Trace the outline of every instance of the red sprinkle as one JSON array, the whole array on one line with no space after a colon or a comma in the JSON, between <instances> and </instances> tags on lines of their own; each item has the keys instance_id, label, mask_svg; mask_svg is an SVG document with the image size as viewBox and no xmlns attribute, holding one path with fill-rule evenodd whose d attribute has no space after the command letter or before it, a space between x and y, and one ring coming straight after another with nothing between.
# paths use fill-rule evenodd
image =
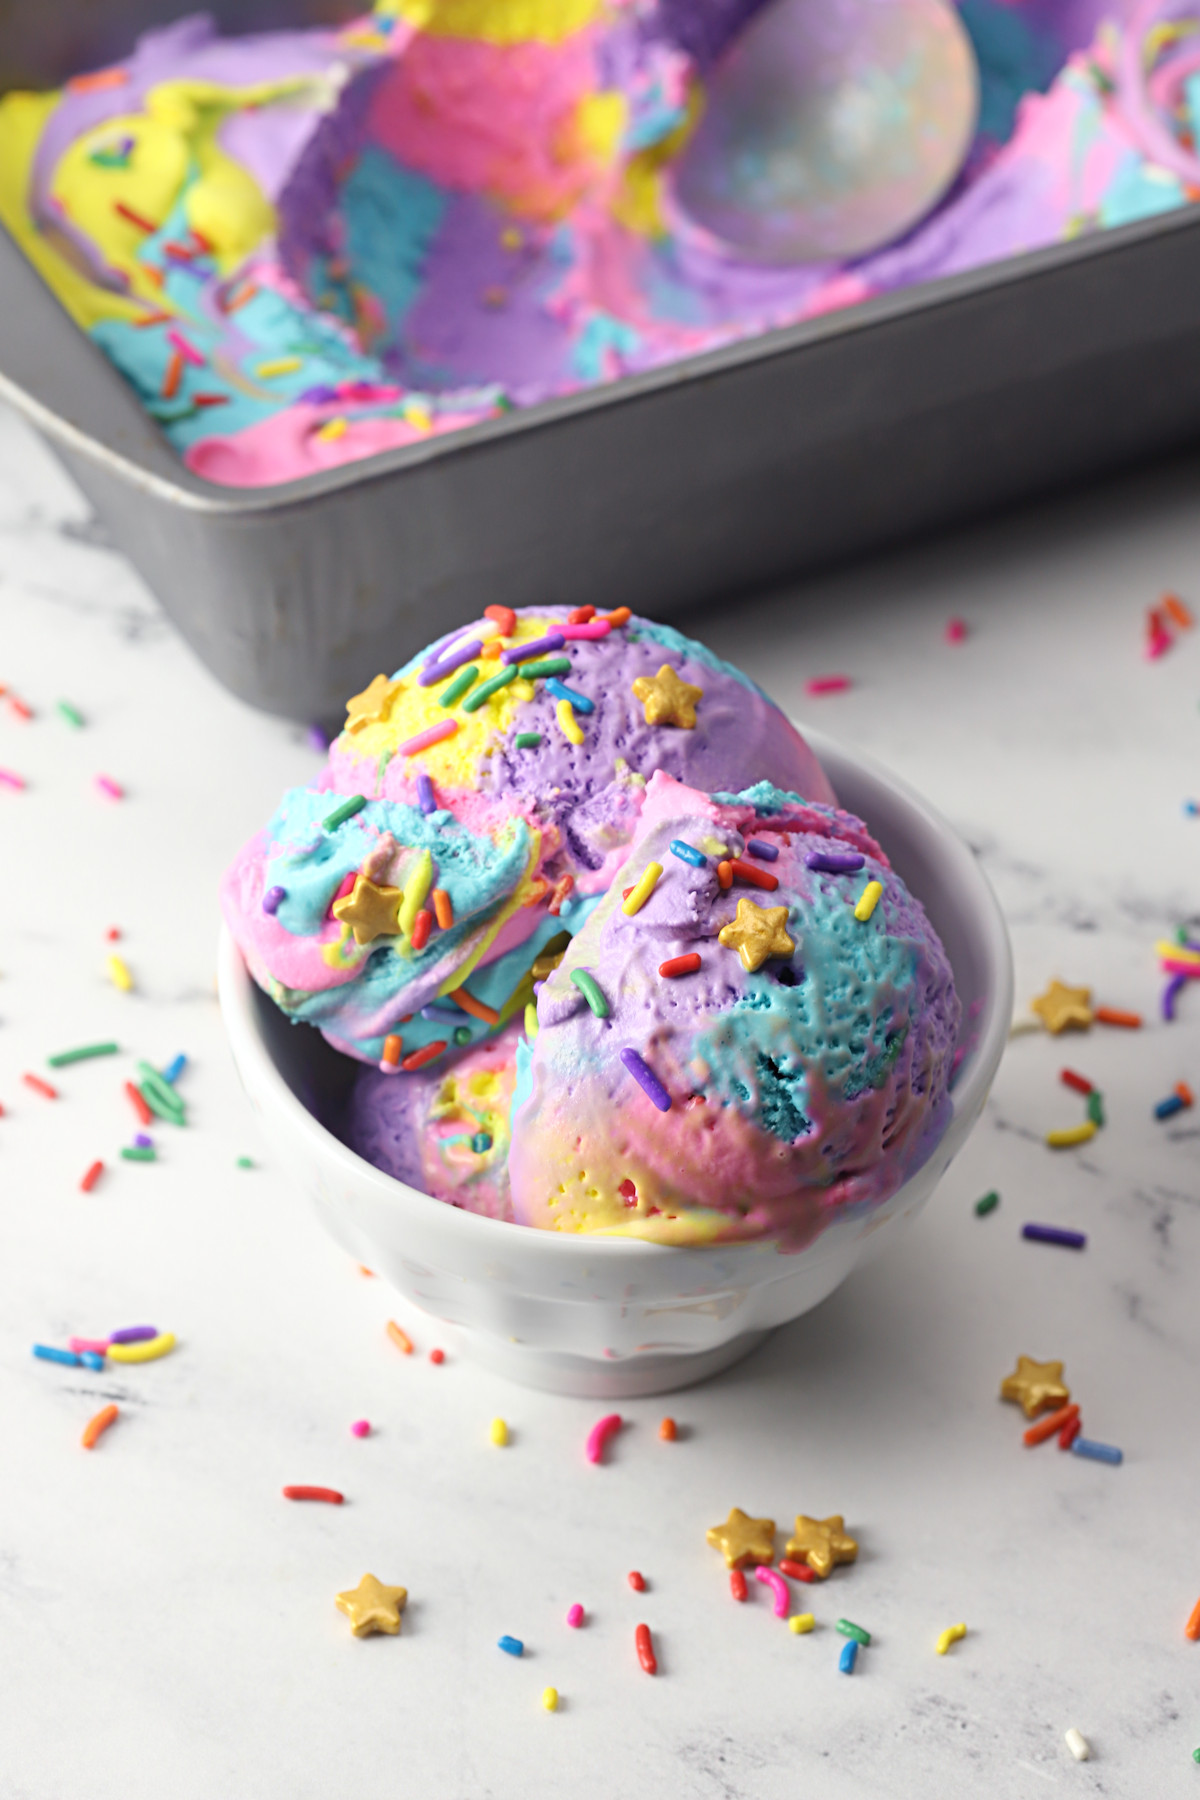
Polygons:
<instances>
[{"instance_id":1,"label":"red sprinkle","mask_svg":"<svg viewBox=\"0 0 1200 1800\"><path fill-rule=\"evenodd\" d=\"M105 90L125 85L129 79L128 71L119 65L77 75L70 78L66 85L73 93L85 93Z\"/></svg>"},{"instance_id":2,"label":"red sprinkle","mask_svg":"<svg viewBox=\"0 0 1200 1800\"><path fill-rule=\"evenodd\" d=\"M122 201L117 200L113 202L113 209L116 214L147 234L151 234L157 231L157 226Z\"/></svg>"},{"instance_id":3,"label":"red sprinkle","mask_svg":"<svg viewBox=\"0 0 1200 1800\"><path fill-rule=\"evenodd\" d=\"M844 691L851 686L850 678L843 675L834 675L826 677L814 678L807 681L805 685L805 692L810 695L816 696Z\"/></svg>"},{"instance_id":4,"label":"red sprinkle","mask_svg":"<svg viewBox=\"0 0 1200 1800\"><path fill-rule=\"evenodd\" d=\"M427 944L434 921L434 916L427 908L422 908L417 913L414 919L411 936L411 945L414 950L421 950Z\"/></svg>"},{"instance_id":5,"label":"red sprinkle","mask_svg":"<svg viewBox=\"0 0 1200 1800\"><path fill-rule=\"evenodd\" d=\"M635 1570L629 1572L627 1579L630 1586L635 1592L644 1592L646 1588L646 1583L644 1577L640 1572Z\"/></svg>"},{"instance_id":6,"label":"red sprinkle","mask_svg":"<svg viewBox=\"0 0 1200 1800\"><path fill-rule=\"evenodd\" d=\"M403 1060L400 1066L404 1072L412 1072L426 1065L447 1049L447 1040L439 1040L413 1052Z\"/></svg>"},{"instance_id":7,"label":"red sprinkle","mask_svg":"<svg viewBox=\"0 0 1200 1800\"><path fill-rule=\"evenodd\" d=\"M501 636L513 636L516 630L516 616L514 610L504 605L494 604L487 606L484 610L484 617L493 621L499 625Z\"/></svg>"},{"instance_id":8,"label":"red sprinkle","mask_svg":"<svg viewBox=\"0 0 1200 1800\"><path fill-rule=\"evenodd\" d=\"M1090 1094L1093 1090L1093 1084L1085 1077L1072 1070L1064 1068L1060 1073L1060 1082L1069 1088L1081 1094Z\"/></svg>"},{"instance_id":9,"label":"red sprinkle","mask_svg":"<svg viewBox=\"0 0 1200 1800\"><path fill-rule=\"evenodd\" d=\"M789 1559L781 1559L779 1566L781 1573L790 1578L811 1584L815 1579L814 1571L806 1564Z\"/></svg>"},{"instance_id":10,"label":"red sprinkle","mask_svg":"<svg viewBox=\"0 0 1200 1800\"><path fill-rule=\"evenodd\" d=\"M744 1602L747 1598L748 1591L746 1579L742 1570L736 1569L730 1573L730 1589L732 1597L735 1601Z\"/></svg>"},{"instance_id":11,"label":"red sprinkle","mask_svg":"<svg viewBox=\"0 0 1200 1800\"><path fill-rule=\"evenodd\" d=\"M15 695L10 695L9 700L9 705L14 714L26 722L32 720L33 716L32 709L24 702Z\"/></svg>"},{"instance_id":12,"label":"red sprinkle","mask_svg":"<svg viewBox=\"0 0 1200 1800\"><path fill-rule=\"evenodd\" d=\"M229 396L219 393L195 393L191 396L192 404L197 407L208 408L229 403Z\"/></svg>"},{"instance_id":13,"label":"red sprinkle","mask_svg":"<svg viewBox=\"0 0 1200 1800\"><path fill-rule=\"evenodd\" d=\"M316 1501L339 1505L344 1503L344 1495L336 1490L320 1486L298 1485L283 1486L282 1494L285 1499L300 1501Z\"/></svg>"},{"instance_id":14,"label":"red sprinkle","mask_svg":"<svg viewBox=\"0 0 1200 1800\"><path fill-rule=\"evenodd\" d=\"M572 624L580 624L589 622L596 614L597 609L591 605L585 605L572 610L568 617L568 622Z\"/></svg>"},{"instance_id":15,"label":"red sprinkle","mask_svg":"<svg viewBox=\"0 0 1200 1800\"><path fill-rule=\"evenodd\" d=\"M1078 1405L1071 1403L1047 1415L1026 1429L1024 1433L1024 1444L1031 1447L1040 1444L1061 1430L1066 1428L1079 1417L1080 1409Z\"/></svg>"},{"instance_id":16,"label":"red sprinkle","mask_svg":"<svg viewBox=\"0 0 1200 1800\"><path fill-rule=\"evenodd\" d=\"M90 1192L95 1186L104 1170L104 1164L102 1160L96 1160L87 1170L80 1183L81 1192Z\"/></svg>"},{"instance_id":17,"label":"red sprinkle","mask_svg":"<svg viewBox=\"0 0 1200 1800\"><path fill-rule=\"evenodd\" d=\"M108 928L105 935L108 941L118 941L121 936L120 928L114 926Z\"/></svg>"},{"instance_id":18,"label":"red sprinkle","mask_svg":"<svg viewBox=\"0 0 1200 1800\"><path fill-rule=\"evenodd\" d=\"M635 1633L635 1643L640 1664L645 1673L656 1675L658 1666L654 1651L650 1628L645 1623L637 1625Z\"/></svg>"},{"instance_id":19,"label":"red sprinkle","mask_svg":"<svg viewBox=\"0 0 1200 1800\"><path fill-rule=\"evenodd\" d=\"M773 874L741 859L733 859L729 865L732 875L741 881L765 890L772 891L779 887L779 878Z\"/></svg>"},{"instance_id":20,"label":"red sprinkle","mask_svg":"<svg viewBox=\"0 0 1200 1800\"><path fill-rule=\"evenodd\" d=\"M153 1120L153 1115L136 1084L127 1081L124 1085L124 1090L135 1110L142 1124L149 1126Z\"/></svg>"},{"instance_id":21,"label":"red sprinkle","mask_svg":"<svg viewBox=\"0 0 1200 1800\"><path fill-rule=\"evenodd\" d=\"M429 1352L429 1360L436 1365L441 1365L445 1359L445 1354L443 1350L439 1348L435 1348Z\"/></svg>"},{"instance_id":22,"label":"red sprinkle","mask_svg":"<svg viewBox=\"0 0 1200 1800\"><path fill-rule=\"evenodd\" d=\"M53 1086L39 1077L30 1073L25 1073L22 1077L23 1082L36 1092L53 1101L59 1097L58 1092Z\"/></svg>"},{"instance_id":23,"label":"red sprinkle","mask_svg":"<svg viewBox=\"0 0 1200 1800\"><path fill-rule=\"evenodd\" d=\"M1058 1445L1061 1450L1069 1450L1076 1437L1080 1434L1082 1427L1082 1419L1077 1416L1064 1424L1058 1435Z\"/></svg>"},{"instance_id":24,"label":"red sprinkle","mask_svg":"<svg viewBox=\"0 0 1200 1800\"><path fill-rule=\"evenodd\" d=\"M1096 1021L1105 1024L1132 1029L1141 1028L1143 1024L1142 1016L1132 1012L1106 1007L1097 1007L1092 1015Z\"/></svg>"},{"instance_id":25,"label":"red sprinkle","mask_svg":"<svg viewBox=\"0 0 1200 1800\"><path fill-rule=\"evenodd\" d=\"M665 961L658 966L659 977L672 978L694 973L703 965L700 953L688 953Z\"/></svg>"},{"instance_id":26,"label":"red sprinkle","mask_svg":"<svg viewBox=\"0 0 1200 1800\"><path fill-rule=\"evenodd\" d=\"M730 890L733 880L733 867L731 862L727 860L718 862L717 871L719 884L722 890Z\"/></svg>"}]
</instances>

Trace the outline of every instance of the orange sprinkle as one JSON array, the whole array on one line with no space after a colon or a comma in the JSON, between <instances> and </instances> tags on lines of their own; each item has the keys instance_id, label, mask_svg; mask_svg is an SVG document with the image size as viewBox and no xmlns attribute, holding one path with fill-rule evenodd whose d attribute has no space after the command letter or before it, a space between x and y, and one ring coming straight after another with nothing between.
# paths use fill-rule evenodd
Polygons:
<instances>
[{"instance_id":1,"label":"orange sprinkle","mask_svg":"<svg viewBox=\"0 0 1200 1800\"><path fill-rule=\"evenodd\" d=\"M114 66L103 69L78 75L71 78L66 85L73 93L86 93L119 87L127 84L129 78L127 70L121 66Z\"/></svg>"},{"instance_id":2,"label":"orange sprinkle","mask_svg":"<svg viewBox=\"0 0 1200 1800\"><path fill-rule=\"evenodd\" d=\"M233 299L225 302L223 310L227 314L237 311L258 293L259 289L257 284L251 282L242 287Z\"/></svg>"},{"instance_id":3,"label":"orange sprinkle","mask_svg":"<svg viewBox=\"0 0 1200 1800\"><path fill-rule=\"evenodd\" d=\"M1188 1084L1182 1081L1177 1083L1174 1092L1182 1100L1185 1107L1190 1107L1194 1105L1194 1096Z\"/></svg>"},{"instance_id":4,"label":"orange sprinkle","mask_svg":"<svg viewBox=\"0 0 1200 1800\"><path fill-rule=\"evenodd\" d=\"M184 359L178 350L172 352L160 390L161 398L171 399L177 394L183 374Z\"/></svg>"},{"instance_id":5,"label":"orange sprinkle","mask_svg":"<svg viewBox=\"0 0 1200 1800\"><path fill-rule=\"evenodd\" d=\"M524 909L529 909L539 904L550 891L550 882L544 877L538 876L535 881L529 896L522 904Z\"/></svg>"},{"instance_id":6,"label":"orange sprinkle","mask_svg":"<svg viewBox=\"0 0 1200 1800\"><path fill-rule=\"evenodd\" d=\"M444 930L449 928L454 923L453 905L447 891L440 888L433 888L432 895L435 916L439 928Z\"/></svg>"},{"instance_id":7,"label":"orange sprinkle","mask_svg":"<svg viewBox=\"0 0 1200 1800\"><path fill-rule=\"evenodd\" d=\"M620 627L626 625L632 617L631 609L626 606L622 606L607 614L608 621L615 627Z\"/></svg>"},{"instance_id":8,"label":"orange sprinkle","mask_svg":"<svg viewBox=\"0 0 1200 1800\"><path fill-rule=\"evenodd\" d=\"M724 890L730 889L733 881L733 870L731 862L723 859L718 865L717 873L720 887Z\"/></svg>"},{"instance_id":9,"label":"orange sprinkle","mask_svg":"<svg viewBox=\"0 0 1200 1800\"><path fill-rule=\"evenodd\" d=\"M568 622L572 624L586 623L595 617L597 609L592 604L575 608L568 616Z\"/></svg>"},{"instance_id":10,"label":"orange sprinkle","mask_svg":"<svg viewBox=\"0 0 1200 1800\"><path fill-rule=\"evenodd\" d=\"M671 1417L664 1417L660 1424L659 1431L659 1438L664 1441L675 1441L677 1436L677 1429L676 1422Z\"/></svg>"},{"instance_id":11,"label":"orange sprinkle","mask_svg":"<svg viewBox=\"0 0 1200 1800\"><path fill-rule=\"evenodd\" d=\"M1107 1007L1099 1007L1094 1010L1093 1018L1099 1023L1131 1029L1141 1028L1143 1024L1142 1016L1136 1013Z\"/></svg>"},{"instance_id":12,"label":"orange sprinkle","mask_svg":"<svg viewBox=\"0 0 1200 1800\"><path fill-rule=\"evenodd\" d=\"M408 1355L413 1353L414 1346L410 1338L394 1320L388 1320L386 1328L388 1336L404 1354Z\"/></svg>"},{"instance_id":13,"label":"orange sprinkle","mask_svg":"<svg viewBox=\"0 0 1200 1800\"><path fill-rule=\"evenodd\" d=\"M132 321L133 326L139 329L158 324L170 322L174 315L164 310L154 310Z\"/></svg>"},{"instance_id":14,"label":"orange sprinkle","mask_svg":"<svg viewBox=\"0 0 1200 1800\"><path fill-rule=\"evenodd\" d=\"M561 877L555 886L547 910L550 915L559 916L563 904L569 896L575 884L574 877L568 873Z\"/></svg>"},{"instance_id":15,"label":"orange sprinkle","mask_svg":"<svg viewBox=\"0 0 1200 1800\"><path fill-rule=\"evenodd\" d=\"M1176 625L1184 629L1190 628L1194 623L1194 618L1190 610L1177 595L1170 593L1162 596L1162 605Z\"/></svg>"},{"instance_id":16,"label":"orange sprinkle","mask_svg":"<svg viewBox=\"0 0 1200 1800\"><path fill-rule=\"evenodd\" d=\"M90 1450L94 1448L101 1435L115 1422L119 1415L119 1407L115 1404L109 1404L96 1413L88 1422L81 1436L81 1443L84 1448Z\"/></svg>"},{"instance_id":17,"label":"orange sprinkle","mask_svg":"<svg viewBox=\"0 0 1200 1800\"><path fill-rule=\"evenodd\" d=\"M1200 1600L1198 1600L1185 1627L1185 1636L1192 1641L1200 1641Z\"/></svg>"},{"instance_id":18,"label":"orange sprinkle","mask_svg":"<svg viewBox=\"0 0 1200 1800\"><path fill-rule=\"evenodd\" d=\"M358 1266L359 1273L366 1278L375 1278L375 1272L366 1266L360 1263Z\"/></svg>"},{"instance_id":19,"label":"orange sprinkle","mask_svg":"<svg viewBox=\"0 0 1200 1800\"><path fill-rule=\"evenodd\" d=\"M481 653L481 659L499 659L503 648L503 633L492 638L486 642Z\"/></svg>"},{"instance_id":20,"label":"orange sprinkle","mask_svg":"<svg viewBox=\"0 0 1200 1800\"><path fill-rule=\"evenodd\" d=\"M471 996L464 987L460 987L448 996L466 1012L480 1021L493 1026L499 1022L499 1014L497 1010Z\"/></svg>"},{"instance_id":21,"label":"orange sprinkle","mask_svg":"<svg viewBox=\"0 0 1200 1800\"><path fill-rule=\"evenodd\" d=\"M1043 1443L1057 1432L1070 1424L1079 1417L1080 1409L1079 1404L1071 1403L1044 1417L1024 1431L1024 1443L1028 1446L1033 1446Z\"/></svg>"},{"instance_id":22,"label":"orange sprinkle","mask_svg":"<svg viewBox=\"0 0 1200 1800\"><path fill-rule=\"evenodd\" d=\"M392 1067L398 1066L402 1049L402 1038L394 1034L389 1034L385 1038L382 1050L381 1061Z\"/></svg>"}]
</instances>

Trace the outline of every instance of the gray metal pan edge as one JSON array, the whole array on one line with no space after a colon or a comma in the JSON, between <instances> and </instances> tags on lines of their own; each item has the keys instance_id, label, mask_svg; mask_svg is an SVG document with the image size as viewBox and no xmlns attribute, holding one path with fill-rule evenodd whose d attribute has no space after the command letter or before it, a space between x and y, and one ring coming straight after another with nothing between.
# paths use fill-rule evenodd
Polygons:
<instances>
[{"instance_id":1,"label":"gray metal pan edge","mask_svg":"<svg viewBox=\"0 0 1200 1800\"><path fill-rule=\"evenodd\" d=\"M1200 214L1193 209L994 264L393 452L265 490L223 489L191 475L102 354L70 320L12 241L0 231L0 390L49 440L193 649L224 684L249 702L298 720L337 719L346 694L490 602L625 604L662 618L1192 442L1200 433Z\"/></svg>"}]
</instances>

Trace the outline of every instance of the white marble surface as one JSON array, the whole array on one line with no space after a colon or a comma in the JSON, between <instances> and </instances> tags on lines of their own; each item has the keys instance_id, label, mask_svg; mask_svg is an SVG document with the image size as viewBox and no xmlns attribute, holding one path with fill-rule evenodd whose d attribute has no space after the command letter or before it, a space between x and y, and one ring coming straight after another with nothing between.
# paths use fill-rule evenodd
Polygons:
<instances>
[{"instance_id":1,"label":"white marble surface","mask_svg":"<svg viewBox=\"0 0 1200 1800\"><path fill-rule=\"evenodd\" d=\"M26 775L27 791L0 795L0 1795L5 1800L197 1800L365 1795L698 1800L1090 1794L1174 1797L1200 1781L1200 1650L1181 1631L1200 1589L1196 1113L1157 1125L1150 1108L1182 1076L1200 1087L1200 994L1184 996L1179 1024L1159 1025L1153 940L1200 906L1195 870L1200 828L1180 803L1200 786L1200 632L1155 665L1141 658L1141 612L1166 584L1200 599L1196 468L1177 468L837 576L699 625L801 715L806 675L845 669L855 689L807 707L825 728L881 756L942 806L980 850L1011 921L1023 997L1057 973L1147 1017L1147 1030L1014 1041L983 1124L909 1237L726 1377L665 1402L634 1402L610 1467L588 1467L581 1446L597 1407L512 1390L469 1363L431 1321L404 1317L422 1352L443 1341L446 1364L399 1356L382 1331L397 1304L332 1248L262 1153L224 1046L212 987L218 872L239 841L316 762L298 730L246 711L206 677L25 427L0 415L0 678L37 710L23 725L0 698L0 763ZM820 1629L798 1638L773 1619L763 1591L738 1608L703 1531L735 1504L778 1518L841 1510L863 1546L858 1564L810 1594ZM1064 1358L1090 1434L1125 1448L1119 1470L1020 1444L1022 1420L995 1392L1018 1352ZM135 1124L119 1089L137 1054L161 1062L187 1051L188 1130L161 1129L156 1167L115 1161ZM29 1345L149 1320L179 1334L177 1354L148 1368L94 1375L34 1362ZM400 1639L353 1641L332 1597L368 1569L411 1590ZM1055 1074L1069 1060L1104 1089L1111 1123L1091 1147L1054 1155L1041 1134L1082 1112ZM110 1035L125 1054L63 1072L56 1103L20 1083L57 1048ZM1030 1216L1087 1230L1082 1256L1022 1243L1018 1226ZM851 1680L836 1672L842 1612L877 1634ZM111 1396L123 1417L92 1456L77 1441L86 1418ZM343 1509L284 1504L281 1483L342 1486ZM102 975L110 923L138 984L124 997ZM661 1674L640 1673L631 1635L641 1617L655 1627ZM965 1618L971 1635L943 1659L932 1648L942 1627ZM1092 1741L1093 1761L1075 1765L1062 1740L1071 1725ZM127 785L120 806L95 795L97 770ZM110 1170L90 1197L77 1182L97 1154ZM74 732L53 711L65 695L88 716ZM962 648L941 641L950 614L972 625ZM996 1185L1002 1208L981 1222L971 1203ZM502 1631L526 1640L519 1663L494 1648ZM685 1429L674 1446L656 1437L668 1409ZM494 1414L510 1421L510 1448L487 1441ZM562 1623L574 1599L590 1611L582 1632ZM547 1682L564 1697L553 1717L538 1702Z\"/></svg>"}]
</instances>

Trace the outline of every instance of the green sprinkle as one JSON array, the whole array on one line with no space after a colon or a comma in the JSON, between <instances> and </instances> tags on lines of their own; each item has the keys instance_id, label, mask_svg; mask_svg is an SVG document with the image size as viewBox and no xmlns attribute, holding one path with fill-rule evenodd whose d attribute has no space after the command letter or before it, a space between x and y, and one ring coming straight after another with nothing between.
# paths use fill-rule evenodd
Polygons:
<instances>
[{"instance_id":1,"label":"green sprinkle","mask_svg":"<svg viewBox=\"0 0 1200 1800\"><path fill-rule=\"evenodd\" d=\"M120 1154L123 1159L136 1162L152 1162L157 1160L156 1150L152 1147L122 1147Z\"/></svg>"},{"instance_id":2,"label":"green sprinkle","mask_svg":"<svg viewBox=\"0 0 1200 1800\"><path fill-rule=\"evenodd\" d=\"M535 732L523 732L516 735L514 742L517 749L526 749L539 747L543 740L542 734Z\"/></svg>"},{"instance_id":3,"label":"green sprinkle","mask_svg":"<svg viewBox=\"0 0 1200 1800\"><path fill-rule=\"evenodd\" d=\"M341 804L322 821L323 829L331 832L362 810L367 803L365 795L353 795Z\"/></svg>"},{"instance_id":4,"label":"green sprinkle","mask_svg":"<svg viewBox=\"0 0 1200 1800\"><path fill-rule=\"evenodd\" d=\"M57 709L66 722L77 728L83 727L85 723L83 716L73 705L64 700L58 700Z\"/></svg>"},{"instance_id":5,"label":"green sprinkle","mask_svg":"<svg viewBox=\"0 0 1200 1800\"><path fill-rule=\"evenodd\" d=\"M603 1019L609 1016L610 1009L606 998L592 975L584 970L576 969L571 971L570 979L583 995L588 1005L595 1016Z\"/></svg>"},{"instance_id":6,"label":"green sprinkle","mask_svg":"<svg viewBox=\"0 0 1200 1800\"><path fill-rule=\"evenodd\" d=\"M241 1156L237 1158L236 1167L243 1169L253 1169L255 1166L252 1158L248 1156Z\"/></svg>"},{"instance_id":7,"label":"green sprinkle","mask_svg":"<svg viewBox=\"0 0 1200 1800\"><path fill-rule=\"evenodd\" d=\"M836 1623L836 1629L844 1636L851 1639L861 1646L866 1647L871 1644L871 1634L864 1628L844 1618L839 1618Z\"/></svg>"},{"instance_id":8,"label":"green sprinkle","mask_svg":"<svg viewBox=\"0 0 1200 1800\"><path fill-rule=\"evenodd\" d=\"M479 675L478 666L472 664L458 672L440 697L440 705L445 708L450 707L467 692Z\"/></svg>"},{"instance_id":9,"label":"green sprinkle","mask_svg":"<svg viewBox=\"0 0 1200 1800\"><path fill-rule=\"evenodd\" d=\"M506 667L475 689L463 703L463 711L468 713L476 711L495 693L500 691L516 678L519 669L514 665Z\"/></svg>"},{"instance_id":10,"label":"green sprinkle","mask_svg":"<svg viewBox=\"0 0 1200 1800\"><path fill-rule=\"evenodd\" d=\"M1087 1115L1089 1120L1099 1128L1106 1126L1106 1119L1102 1094L1097 1090L1093 1089L1087 1096Z\"/></svg>"},{"instance_id":11,"label":"green sprinkle","mask_svg":"<svg viewBox=\"0 0 1200 1800\"><path fill-rule=\"evenodd\" d=\"M137 1067L141 1080L140 1090L146 1103L157 1116L181 1126L185 1123L185 1105L175 1090L152 1066L143 1061L139 1061Z\"/></svg>"},{"instance_id":12,"label":"green sprinkle","mask_svg":"<svg viewBox=\"0 0 1200 1800\"><path fill-rule=\"evenodd\" d=\"M1200 1764L1200 1748L1196 1748L1192 1753L1193 1761Z\"/></svg>"},{"instance_id":13,"label":"green sprinkle","mask_svg":"<svg viewBox=\"0 0 1200 1800\"><path fill-rule=\"evenodd\" d=\"M458 1026L453 1033L453 1040L456 1046L463 1047L472 1042L472 1034L470 1028L465 1026Z\"/></svg>"},{"instance_id":14,"label":"green sprinkle","mask_svg":"<svg viewBox=\"0 0 1200 1800\"><path fill-rule=\"evenodd\" d=\"M48 1066L55 1068L61 1068L82 1061L118 1053L118 1045L114 1042L101 1042L58 1053L47 1058Z\"/></svg>"},{"instance_id":15,"label":"green sprinkle","mask_svg":"<svg viewBox=\"0 0 1200 1800\"><path fill-rule=\"evenodd\" d=\"M539 658L519 664L519 673L524 677L535 678L559 676L571 672L573 666L570 659L564 656L553 656L546 658Z\"/></svg>"},{"instance_id":16,"label":"green sprinkle","mask_svg":"<svg viewBox=\"0 0 1200 1800\"><path fill-rule=\"evenodd\" d=\"M471 1138L471 1149L478 1154L483 1154L491 1148L493 1141L491 1135L485 1132L478 1132Z\"/></svg>"},{"instance_id":17,"label":"green sprinkle","mask_svg":"<svg viewBox=\"0 0 1200 1800\"><path fill-rule=\"evenodd\" d=\"M975 1214L980 1217L985 1216L996 1209L1000 1202L1000 1195L998 1191L992 1190L981 1197L975 1204Z\"/></svg>"},{"instance_id":18,"label":"green sprinkle","mask_svg":"<svg viewBox=\"0 0 1200 1800\"><path fill-rule=\"evenodd\" d=\"M1186 946L1188 942L1188 929L1182 925L1176 928L1176 942L1181 945Z\"/></svg>"}]
</instances>

